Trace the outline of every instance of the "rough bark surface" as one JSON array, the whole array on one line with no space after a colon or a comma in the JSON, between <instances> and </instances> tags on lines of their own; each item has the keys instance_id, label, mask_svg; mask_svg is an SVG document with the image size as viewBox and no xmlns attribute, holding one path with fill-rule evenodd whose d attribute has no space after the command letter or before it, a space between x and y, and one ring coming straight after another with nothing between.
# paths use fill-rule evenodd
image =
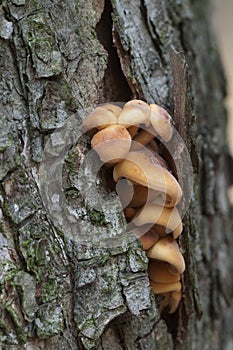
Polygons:
<instances>
[{"instance_id":1,"label":"rough bark surface","mask_svg":"<svg viewBox=\"0 0 233 350\"><path fill-rule=\"evenodd\" d=\"M1 206L0 245L0 344L2 350L77 349L119 350L184 349L216 349L231 350L233 329L232 303L233 289L231 274L233 269L232 212L229 207L226 192L229 180L228 157L225 140L224 81L218 56L209 23L211 13L208 1L140 0L114 0L108 1L86 0L72 1L13 0L0 2L0 101L1 105L0 134L0 202ZM174 117L176 127L185 141L190 152L194 170L194 192L190 209L185 218L185 229L179 242L187 265L183 281L184 299L176 315L161 318L149 286L146 270L148 261L138 241L134 238L110 249L89 239L88 243L76 242L74 231L67 235L68 228L64 221L59 228L50 218L40 193L39 168L44 156L44 147L50 138L58 147L63 141L59 130L71 116L80 122L87 108L106 101L125 101L136 97L165 106ZM79 226L79 234L98 237L98 241L104 241L109 233L122 231L124 219L118 208L118 202L100 214L86 206L79 194L78 170L88 144L83 139L80 145L71 149L67 155L63 171L63 187L67 202L74 218L85 223ZM107 201L109 195L100 176L99 190Z\"/></svg>"}]
</instances>

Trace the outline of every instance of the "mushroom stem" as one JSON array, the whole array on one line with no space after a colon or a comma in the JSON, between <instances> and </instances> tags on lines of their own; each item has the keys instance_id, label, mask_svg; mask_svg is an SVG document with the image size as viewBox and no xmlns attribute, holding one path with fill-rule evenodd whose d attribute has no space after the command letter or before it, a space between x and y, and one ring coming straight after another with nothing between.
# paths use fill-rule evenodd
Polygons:
<instances>
[{"instance_id":1,"label":"mushroom stem","mask_svg":"<svg viewBox=\"0 0 233 350\"><path fill-rule=\"evenodd\" d=\"M134 151L140 150L143 146L148 144L157 134L154 130L152 126L151 125L147 128L142 130L133 138L132 143L131 150Z\"/></svg>"}]
</instances>

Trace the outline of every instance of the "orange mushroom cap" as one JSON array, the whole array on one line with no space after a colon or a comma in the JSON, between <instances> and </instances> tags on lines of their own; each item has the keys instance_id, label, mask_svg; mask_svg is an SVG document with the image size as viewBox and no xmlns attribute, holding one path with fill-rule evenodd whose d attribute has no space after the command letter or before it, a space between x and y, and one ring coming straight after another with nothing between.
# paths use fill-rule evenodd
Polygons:
<instances>
[{"instance_id":1,"label":"orange mushroom cap","mask_svg":"<svg viewBox=\"0 0 233 350\"><path fill-rule=\"evenodd\" d=\"M114 167L113 177L116 182L121 178L125 177L126 178L137 183L155 190L166 194L169 199L169 203L166 203L167 206L174 206L178 204L181 199L182 195L182 191L177 181L171 173L166 169L159 164L158 159L150 157L148 154L141 152L129 152L124 160L123 160Z\"/></svg>"},{"instance_id":2,"label":"orange mushroom cap","mask_svg":"<svg viewBox=\"0 0 233 350\"><path fill-rule=\"evenodd\" d=\"M147 256L152 259L159 260L166 262L169 264L169 268L171 272L177 274L181 274L184 272L185 268L185 264L184 259L181 253L178 245L174 238L170 236L167 236L160 238L158 242L151 248L147 251Z\"/></svg>"},{"instance_id":3,"label":"orange mushroom cap","mask_svg":"<svg viewBox=\"0 0 233 350\"><path fill-rule=\"evenodd\" d=\"M97 152L101 160L105 162L112 163L119 161L126 156L129 151L131 144L131 137L125 127L121 125L116 124L105 128L101 130L94 135L91 141L92 148Z\"/></svg>"}]
</instances>

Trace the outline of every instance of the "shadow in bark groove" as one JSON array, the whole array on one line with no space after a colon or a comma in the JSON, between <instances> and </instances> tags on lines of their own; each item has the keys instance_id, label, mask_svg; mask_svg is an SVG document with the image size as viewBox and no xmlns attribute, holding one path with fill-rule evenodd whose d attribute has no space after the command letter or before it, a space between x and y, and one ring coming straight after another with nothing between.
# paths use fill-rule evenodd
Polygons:
<instances>
[{"instance_id":1,"label":"shadow in bark groove","mask_svg":"<svg viewBox=\"0 0 233 350\"><path fill-rule=\"evenodd\" d=\"M117 51L113 44L112 29L113 25L112 18L112 7L110 1L107 0L100 20L96 26L96 30L97 36L104 48L108 53L108 65L104 76L102 89L99 103L100 102L113 101L122 101L122 102L130 100L132 97L132 92L123 73Z\"/></svg>"}]
</instances>

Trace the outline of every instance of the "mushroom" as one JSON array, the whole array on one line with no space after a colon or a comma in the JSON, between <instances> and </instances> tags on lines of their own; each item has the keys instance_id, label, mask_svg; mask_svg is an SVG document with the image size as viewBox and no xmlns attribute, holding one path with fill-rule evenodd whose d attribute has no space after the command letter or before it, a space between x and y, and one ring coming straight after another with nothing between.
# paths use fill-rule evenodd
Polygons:
<instances>
[{"instance_id":1,"label":"mushroom","mask_svg":"<svg viewBox=\"0 0 233 350\"><path fill-rule=\"evenodd\" d=\"M175 312L177 309L179 305L182 296L181 291L175 291L167 293L161 294L161 295L163 298L162 303L161 301L159 309L161 313L165 307L167 307L169 308L168 312L171 314Z\"/></svg>"},{"instance_id":2,"label":"mushroom","mask_svg":"<svg viewBox=\"0 0 233 350\"><path fill-rule=\"evenodd\" d=\"M128 102L124 105L123 109L118 118L118 123L124 125L125 127L129 127L133 125L137 126L141 124L145 124L147 127L149 124L149 120L151 111L149 105L143 101L139 100L133 100Z\"/></svg>"},{"instance_id":3,"label":"mushroom","mask_svg":"<svg viewBox=\"0 0 233 350\"><path fill-rule=\"evenodd\" d=\"M108 111L112 112L116 117L118 117L122 111L122 110L123 109L118 106L114 104L107 103L100 106L101 107L107 110Z\"/></svg>"},{"instance_id":4,"label":"mushroom","mask_svg":"<svg viewBox=\"0 0 233 350\"><path fill-rule=\"evenodd\" d=\"M127 129L130 134L132 138L136 135L139 128L138 126L132 125L133 126L129 126Z\"/></svg>"},{"instance_id":5,"label":"mushroom","mask_svg":"<svg viewBox=\"0 0 233 350\"><path fill-rule=\"evenodd\" d=\"M149 223L154 224L161 226L165 228L165 233L169 233L173 231L173 237L176 238L181 234L183 228L182 225L182 221L177 208L169 208L163 207L153 203L147 203L139 212L137 216L134 219L134 225L139 226L144 225Z\"/></svg>"},{"instance_id":6,"label":"mushroom","mask_svg":"<svg viewBox=\"0 0 233 350\"><path fill-rule=\"evenodd\" d=\"M171 173L166 169L159 164L158 160L154 159L147 154L140 152L129 152L124 160L115 165L113 173L113 177L116 182L120 179L124 177L141 185L146 186L152 189L166 194L169 198L169 202L164 204L167 206L172 207L178 204L181 199L182 195L182 191L177 181Z\"/></svg>"},{"instance_id":7,"label":"mushroom","mask_svg":"<svg viewBox=\"0 0 233 350\"><path fill-rule=\"evenodd\" d=\"M184 259L179 249L179 247L177 243L173 237L169 236L165 236L165 237L160 238L156 244L151 248L147 251L147 256L152 259L159 260L169 263L168 267L171 272L175 274L181 274L184 272L185 268L185 264Z\"/></svg>"},{"instance_id":8,"label":"mushroom","mask_svg":"<svg viewBox=\"0 0 233 350\"><path fill-rule=\"evenodd\" d=\"M150 260L148 266L148 275L150 279L151 280L157 283L165 284L168 283L174 283L179 281L180 279L180 275L172 273L171 272L169 269L168 264L163 261L160 261Z\"/></svg>"},{"instance_id":9,"label":"mushroom","mask_svg":"<svg viewBox=\"0 0 233 350\"><path fill-rule=\"evenodd\" d=\"M155 244L158 242L159 238L159 236L152 230L147 231L144 235L140 237L140 240L142 244L143 248L145 251L149 249Z\"/></svg>"},{"instance_id":10,"label":"mushroom","mask_svg":"<svg viewBox=\"0 0 233 350\"><path fill-rule=\"evenodd\" d=\"M132 208L138 208L143 206L148 202L152 202L158 203L160 204L165 203L166 197L166 195L162 194L163 193L154 190L133 182L127 179L123 179L119 181L118 180L116 187L116 191L120 198L122 204L124 209L127 205L128 206Z\"/></svg>"},{"instance_id":11,"label":"mushroom","mask_svg":"<svg viewBox=\"0 0 233 350\"><path fill-rule=\"evenodd\" d=\"M148 144L157 134L154 130L154 129L151 125L147 128L143 129L133 138L132 143L131 149L132 151L136 151L142 148L143 146Z\"/></svg>"},{"instance_id":12,"label":"mushroom","mask_svg":"<svg viewBox=\"0 0 233 350\"><path fill-rule=\"evenodd\" d=\"M182 285L181 287L181 282L167 283L157 283L151 280L150 279L150 284L154 294L164 294L164 300L161 302L160 307L160 312L162 312L164 308L168 306L169 308L169 314L174 313L177 309L179 305L182 296L181 291Z\"/></svg>"},{"instance_id":13,"label":"mushroom","mask_svg":"<svg viewBox=\"0 0 233 350\"><path fill-rule=\"evenodd\" d=\"M150 122L152 125L154 129L162 138L165 142L169 142L172 137L173 131L172 123L172 119L171 117L165 109L155 104L150 104L150 108L151 112L150 117Z\"/></svg>"},{"instance_id":14,"label":"mushroom","mask_svg":"<svg viewBox=\"0 0 233 350\"><path fill-rule=\"evenodd\" d=\"M146 233L142 235L141 232L142 231L138 228L134 228L130 230L139 237L143 247L143 251L144 249L145 251L149 249L155 244L158 242L159 238L159 236L152 230L147 231Z\"/></svg>"},{"instance_id":15,"label":"mushroom","mask_svg":"<svg viewBox=\"0 0 233 350\"><path fill-rule=\"evenodd\" d=\"M110 164L113 164L119 161L127 155L131 146L131 137L125 127L121 125L116 124L105 128L101 130L94 135L91 141L92 148L97 152L101 160Z\"/></svg>"},{"instance_id":16,"label":"mushroom","mask_svg":"<svg viewBox=\"0 0 233 350\"><path fill-rule=\"evenodd\" d=\"M84 120L82 124L82 129L84 133L95 128L99 130L103 129L112 125L117 124L117 117L112 110L105 109L103 105L102 107L98 107L87 116Z\"/></svg>"}]
</instances>

